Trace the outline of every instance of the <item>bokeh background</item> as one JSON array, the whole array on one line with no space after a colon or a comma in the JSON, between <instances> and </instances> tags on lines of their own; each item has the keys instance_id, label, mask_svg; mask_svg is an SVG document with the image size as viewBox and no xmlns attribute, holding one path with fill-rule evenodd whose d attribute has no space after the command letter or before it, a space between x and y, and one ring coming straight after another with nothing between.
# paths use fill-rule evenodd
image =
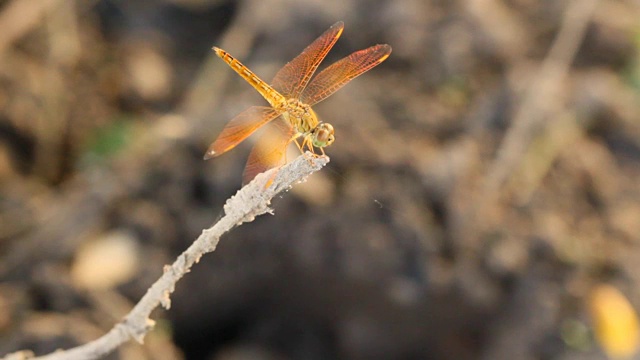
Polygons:
<instances>
[{"instance_id":1,"label":"bokeh background","mask_svg":"<svg viewBox=\"0 0 640 360\"><path fill-rule=\"evenodd\" d=\"M105 333L124 316L169 263L219 217L224 201L240 187L242 172L253 138L216 160L202 161L203 152L229 119L251 105L265 105L264 100L209 49L215 45L228 51L266 80L332 24L343 19L345 32L325 61L325 65L364 47L386 42L394 48L390 59L314 107L321 119L335 125L337 141L327 150L331 163L273 203L275 213L235 229L177 285L171 309L153 312L158 324L142 346L131 341L107 357L113 359L561 359L636 358L638 324L633 309L640 305L640 3L635 0L304 0L135 0L0 0L0 355L26 348L40 354L82 344Z\"/></svg>"}]
</instances>

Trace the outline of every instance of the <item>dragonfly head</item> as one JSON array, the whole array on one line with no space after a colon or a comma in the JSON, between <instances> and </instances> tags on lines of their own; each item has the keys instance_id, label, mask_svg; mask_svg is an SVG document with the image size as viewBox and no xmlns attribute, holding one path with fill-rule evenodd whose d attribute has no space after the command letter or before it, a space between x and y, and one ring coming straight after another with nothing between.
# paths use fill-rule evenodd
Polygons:
<instances>
[{"instance_id":1,"label":"dragonfly head","mask_svg":"<svg viewBox=\"0 0 640 360\"><path fill-rule=\"evenodd\" d=\"M322 148L330 145L335 141L334 133L334 129L332 125L328 123L319 123L312 131L312 143L314 147Z\"/></svg>"}]
</instances>

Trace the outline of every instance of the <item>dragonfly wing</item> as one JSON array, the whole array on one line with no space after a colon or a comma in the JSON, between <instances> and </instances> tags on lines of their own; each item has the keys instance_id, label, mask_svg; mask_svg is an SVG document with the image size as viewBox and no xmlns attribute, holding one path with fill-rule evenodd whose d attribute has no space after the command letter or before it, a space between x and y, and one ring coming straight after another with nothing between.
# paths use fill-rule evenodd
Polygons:
<instances>
[{"instance_id":1,"label":"dragonfly wing","mask_svg":"<svg viewBox=\"0 0 640 360\"><path fill-rule=\"evenodd\" d=\"M304 51L294 59L285 65L275 76L271 84L272 87L283 95L288 98L298 98L309 82L314 73L322 61L338 39L342 33L344 26L344 22L338 22L333 25L312 43L304 49Z\"/></svg>"},{"instance_id":2,"label":"dragonfly wing","mask_svg":"<svg viewBox=\"0 0 640 360\"><path fill-rule=\"evenodd\" d=\"M391 52L391 47L385 44L383 45L376 45L366 49L355 52L348 56L336 62L319 73L313 80L305 90L300 99L302 102L311 106L325 99L353 79L381 63L388 58Z\"/></svg>"},{"instance_id":3,"label":"dragonfly wing","mask_svg":"<svg viewBox=\"0 0 640 360\"><path fill-rule=\"evenodd\" d=\"M258 174L283 164L286 148L294 134L294 128L283 119L279 119L267 125L265 132L261 135L249 156L243 175L243 185L249 183Z\"/></svg>"},{"instance_id":4,"label":"dragonfly wing","mask_svg":"<svg viewBox=\"0 0 640 360\"><path fill-rule=\"evenodd\" d=\"M270 107L253 106L239 114L228 123L214 142L210 146L205 154L204 160L218 156L233 148L262 126L275 118L282 113Z\"/></svg>"}]
</instances>

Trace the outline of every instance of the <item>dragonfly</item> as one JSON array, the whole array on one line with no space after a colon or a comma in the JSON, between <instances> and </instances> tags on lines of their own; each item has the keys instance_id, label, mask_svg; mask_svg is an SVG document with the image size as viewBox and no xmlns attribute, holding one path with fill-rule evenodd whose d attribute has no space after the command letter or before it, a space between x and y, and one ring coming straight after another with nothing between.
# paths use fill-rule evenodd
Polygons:
<instances>
[{"instance_id":1,"label":"dragonfly","mask_svg":"<svg viewBox=\"0 0 640 360\"><path fill-rule=\"evenodd\" d=\"M219 156L233 148L259 129L265 127L265 131L260 137L251 151L243 175L243 185L249 183L257 174L282 165L286 162L285 153L288 145L293 141L304 155L305 148L316 155L315 147L324 155L324 149L335 141L334 127L330 124L319 120L312 106L327 98L353 79L383 62L388 58L392 48L386 44L380 44L355 52L325 68L314 77L313 76L322 61L341 35L345 24L340 21L333 25L308 46L295 58L278 71L270 84L266 83L238 60L222 49L213 46L214 52L245 80L261 94L270 106L252 106L229 121L204 155L205 160Z\"/></svg>"}]
</instances>

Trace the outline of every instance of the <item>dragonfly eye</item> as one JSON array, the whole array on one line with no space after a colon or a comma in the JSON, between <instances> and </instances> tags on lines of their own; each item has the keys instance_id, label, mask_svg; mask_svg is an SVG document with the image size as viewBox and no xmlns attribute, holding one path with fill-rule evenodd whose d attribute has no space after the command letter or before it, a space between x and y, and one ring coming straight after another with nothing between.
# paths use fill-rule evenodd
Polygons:
<instances>
[{"instance_id":1,"label":"dragonfly eye","mask_svg":"<svg viewBox=\"0 0 640 360\"><path fill-rule=\"evenodd\" d=\"M313 131L313 145L316 147L325 147L330 145L335 141L334 133L334 129L332 125L327 123L320 123Z\"/></svg>"}]
</instances>

